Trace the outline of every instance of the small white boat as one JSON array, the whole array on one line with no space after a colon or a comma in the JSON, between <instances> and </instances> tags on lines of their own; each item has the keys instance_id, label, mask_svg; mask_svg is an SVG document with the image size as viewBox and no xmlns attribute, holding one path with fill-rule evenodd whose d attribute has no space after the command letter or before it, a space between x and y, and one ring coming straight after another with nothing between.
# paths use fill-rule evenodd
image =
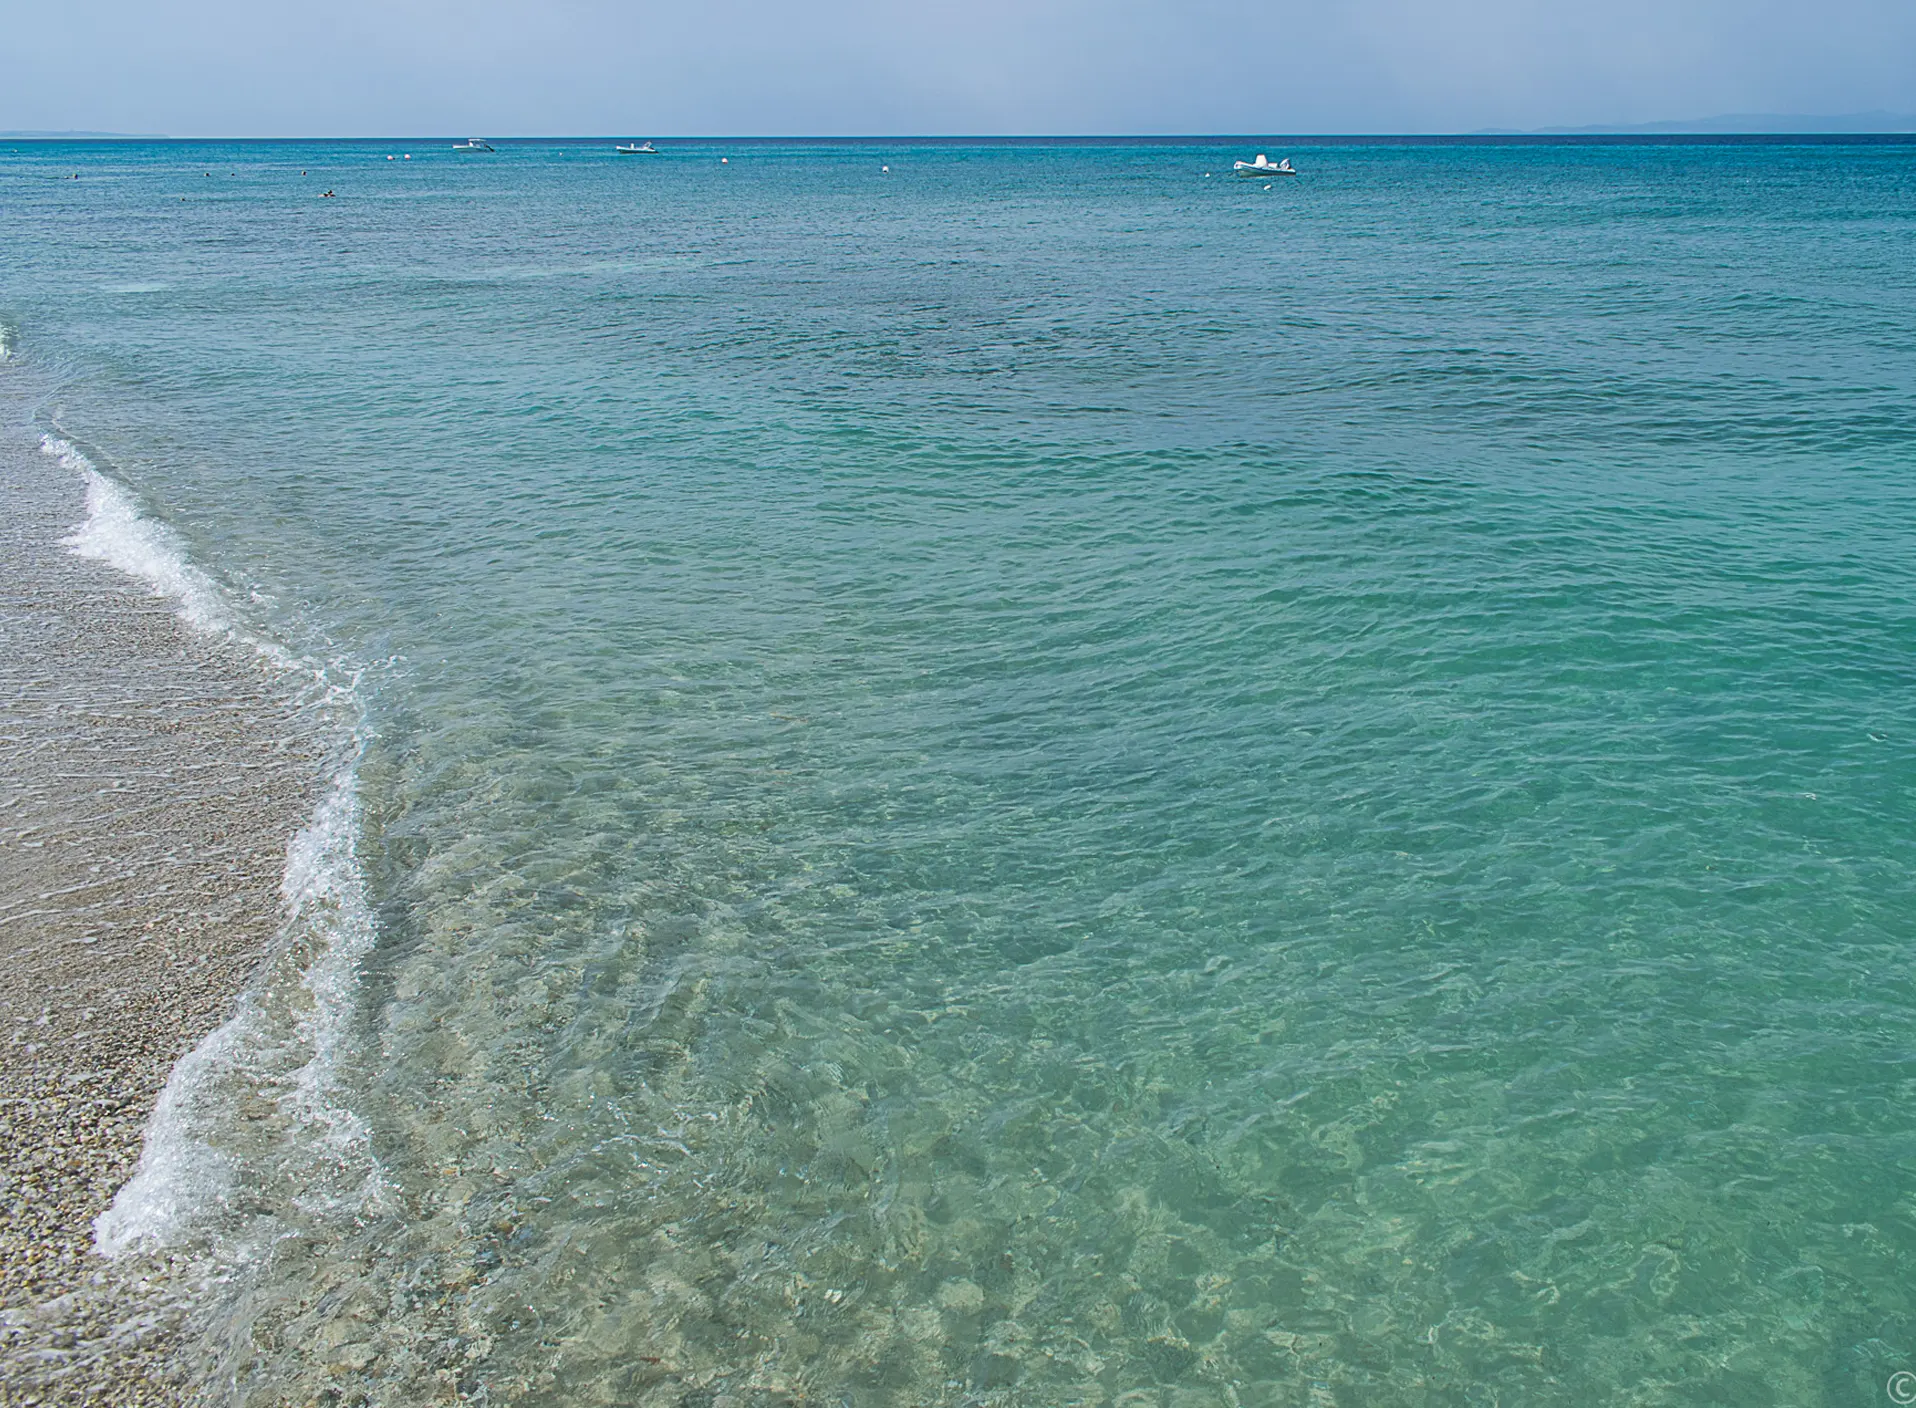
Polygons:
<instances>
[{"instance_id":1,"label":"small white boat","mask_svg":"<svg viewBox=\"0 0 1916 1408\"><path fill-rule=\"evenodd\" d=\"M1287 157L1274 164L1270 163L1265 154L1259 153L1253 162L1237 161L1234 165L1235 175L1246 177L1294 176L1298 174Z\"/></svg>"},{"instance_id":2,"label":"small white boat","mask_svg":"<svg viewBox=\"0 0 1916 1408\"><path fill-rule=\"evenodd\" d=\"M627 155L646 154L658 154L658 149L649 141L637 144L620 144L615 147L615 151L619 154Z\"/></svg>"},{"instance_id":3,"label":"small white boat","mask_svg":"<svg viewBox=\"0 0 1916 1408\"><path fill-rule=\"evenodd\" d=\"M494 152L495 148L484 140L476 138L469 138L463 143L454 145L452 149L457 152Z\"/></svg>"}]
</instances>

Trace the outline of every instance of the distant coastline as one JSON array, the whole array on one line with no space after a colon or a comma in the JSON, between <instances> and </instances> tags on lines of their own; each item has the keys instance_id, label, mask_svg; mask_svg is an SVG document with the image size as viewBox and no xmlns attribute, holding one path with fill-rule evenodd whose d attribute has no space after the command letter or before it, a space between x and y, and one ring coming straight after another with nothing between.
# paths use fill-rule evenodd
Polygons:
<instances>
[{"instance_id":1,"label":"distant coastline","mask_svg":"<svg viewBox=\"0 0 1916 1408\"><path fill-rule=\"evenodd\" d=\"M1761 135L1774 136L1898 134L1916 134L1916 114L1876 110L1831 116L1819 115L1760 113L1742 113L1683 120L1664 120L1634 124L1599 124L1580 126L1555 126L1532 129L1486 129L1479 135L1568 136L1646 136Z\"/></svg>"},{"instance_id":2,"label":"distant coastline","mask_svg":"<svg viewBox=\"0 0 1916 1408\"><path fill-rule=\"evenodd\" d=\"M139 141L169 140L164 134L149 133L145 134L111 132L79 131L8 130L0 132L0 140L106 140Z\"/></svg>"}]
</instances>

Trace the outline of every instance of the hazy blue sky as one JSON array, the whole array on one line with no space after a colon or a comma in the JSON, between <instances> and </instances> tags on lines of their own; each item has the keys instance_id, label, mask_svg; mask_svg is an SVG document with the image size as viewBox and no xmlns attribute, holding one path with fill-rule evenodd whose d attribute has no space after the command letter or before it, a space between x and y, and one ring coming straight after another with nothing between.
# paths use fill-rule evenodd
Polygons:
<instances>
[{"instance_id":1,"label":"hazy blue sky","mask_svg":"<svg viewBox=\"0 0 1916 1408\"><path fill-rule=\"evenodd\" d=\"M639 0L329 0L301 5L232 0L0 0L0 129L94 129L192 134L569 133L681 134L1437 131L1643 121L1731 112L1916 112L1916 0L1159 0L811 0L715 0L691 5Z\"/></svg>"}]
</instances>

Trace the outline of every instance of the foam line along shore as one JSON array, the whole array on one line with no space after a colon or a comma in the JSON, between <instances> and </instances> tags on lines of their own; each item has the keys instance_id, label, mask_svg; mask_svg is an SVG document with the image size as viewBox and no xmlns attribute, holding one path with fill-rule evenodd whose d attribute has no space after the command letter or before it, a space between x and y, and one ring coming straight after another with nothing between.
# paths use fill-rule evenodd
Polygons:
<instances>
[{"instance_id":1,"label":"foam line along shore","mask_svg":"<svg viewBox=\"0 0 1916 1408\"><path fill-rule=\"evenodd\" d=\"M312 816L339 745L323 718L332 707L310 677L232 630L210 582L187 565L158 525L139 518L131 498L66 445L32 426L16 385L0 441L0 553L8 564L0 588L0 771L5 777L0 854L0 1208L0 1400L141 1404L179 1401L169 1350L193 1277L154 1248L112 1263L94 1253L94 1223L136 1167L148 1118L178 1059L222 1023L283 933L288 842Z\"/></svg>"}]
</instances>

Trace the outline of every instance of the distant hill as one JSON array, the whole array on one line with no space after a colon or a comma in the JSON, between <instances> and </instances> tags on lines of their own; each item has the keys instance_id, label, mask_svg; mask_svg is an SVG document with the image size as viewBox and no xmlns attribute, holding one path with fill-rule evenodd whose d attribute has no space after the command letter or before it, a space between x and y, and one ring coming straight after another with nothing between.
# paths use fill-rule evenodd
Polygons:
<instances>
[{"instance_id":1,"label":"distant hill","mask_svg":"<svg viewBox=\"0 0 1916 1408\"><path fill-rule=\"evenodd\" d=\"M1669 120L1638 124L1604 124L1570 127L1561 126L1536 129L1491 129L1497 135L1753 134L1916 133L1916 115L1877 111L1835 115L1755 113L1728 114L1690 120Z\"/></svg>"}]
</instances>

